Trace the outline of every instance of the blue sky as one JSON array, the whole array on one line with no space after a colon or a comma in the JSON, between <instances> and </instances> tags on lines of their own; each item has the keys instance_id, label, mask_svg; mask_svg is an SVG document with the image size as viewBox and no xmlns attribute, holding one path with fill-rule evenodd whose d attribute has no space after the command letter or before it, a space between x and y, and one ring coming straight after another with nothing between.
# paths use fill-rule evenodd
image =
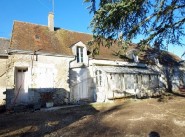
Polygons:
<instances>
[{"instance_id":1,"label":"blue sky","mask_svg":"<svg viewBox=\"0 0 185 137\"><path fill-rule=\"evenodd\" d=\"M27 22L44 25L47 25L48 13L53 10L52 9L52 0L0 0L0 37L10 38L13 24L13 21L16 20L20 21ZM54 6L55 16L55 27L58 27L66 29L80 32L91 33L91 31L89 27L89 24L92 18L92 15L90 15L88 10L87 9L88 5L83 3L83 0L55 0ZM169 51L179 56L181 56L185 50L185 47L174 46L170 46Z\"/></svg>"},{"instance_id":2,"label":"blue sky","mask_svg":"<svg viewBox=\"0 0 185 137\"><path fill-rule=\"evenodd\" d=\"M48 13L53 10L52 9L52 1L50 0L0 0L0 37L4 37L9 38L11 37L11 32L13 24L14 19L15 20L33 23L44 25L47 25ZM71 30L75 30L77 31L91 33L90 29L88 29L89 23L92 18L92 15L89 15L89 10L88 12L87 7L88 5L83 3L83 0L71 0L73 1L65 0L55 0L55 27L59 27Z\"/></svg>"}]
</instances>

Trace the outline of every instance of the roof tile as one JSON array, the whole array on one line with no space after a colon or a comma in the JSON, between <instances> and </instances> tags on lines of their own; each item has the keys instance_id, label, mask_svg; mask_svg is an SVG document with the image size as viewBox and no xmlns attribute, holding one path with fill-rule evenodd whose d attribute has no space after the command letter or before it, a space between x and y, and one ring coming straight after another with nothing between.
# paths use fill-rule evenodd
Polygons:
<instances>
[{"instance_id":1,"label":"roof tile","mask_svg":"<svg viewBox=\"0 0 185 137\"><path fill-rule=\"evenodd\" d=\"M12 37L11 42L11 49L37 51L49 53L53 53L71 56L72 54L71 46L80 41L87 45L88 41L92 40L93 36L92 35L78 32L75 32L58 28L55 28L55 31L49 31L48 27L35 24L28 23L15 21L14 24ZM99 54L93 57L96 59L118 60L127 61L132 61L133 63L133 60L129 58L125 55L126 52L133 49L138 49L138 46L133 44L129 46L125 53L123 52L122 47L117 44L112 44L114 45L108 48L103 46L100 46ZM169 62L173 64L179 62L181 59L177 56L168 52L162 52L158 53L160 63L166 64L170 63ZM155 49L149 48L147 48L147 49L141 52L140 51L139 58L140 62L147 63L154 63L154 61L151 62L150 55L151 57L151 53L157 53ZM88 49L90 50L89 46ZM121 53L121 55L118 54Z\"/></svg>"},{"instance_id":2,"label":"roof tile","mask_svg":"<svg viewBox=\"0 0 185 137\"><path fill-rule=\"evenodd\" d=\"M1 38L0 39L0 55L7 55L7 51L9 47L10 43L9 39Z\"/></svg>"}]
</instances>

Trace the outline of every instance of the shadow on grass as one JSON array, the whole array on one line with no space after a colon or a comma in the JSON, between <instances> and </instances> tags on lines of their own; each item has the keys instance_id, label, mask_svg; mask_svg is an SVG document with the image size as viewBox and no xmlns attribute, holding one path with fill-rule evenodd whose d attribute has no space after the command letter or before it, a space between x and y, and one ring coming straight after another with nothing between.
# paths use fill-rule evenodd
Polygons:
<instances>
[{"instance_id":1,"label":"shadow on grass","mask_svg":"<svg viewBox=\"0 0 185 137\"><path fill-rule=\"evenodd\" d=\"M99 112L91 106L87 106L85 107L63 108L63 109L52 111L48 111L46 112L42 111L38 111L33 113L29 112L16 113L12 114L1 114L0 119L0 136L43 136L68 126L69 125L79 120L85 116L92 115L94 115Z\"/></svg>"},{"instance_id":2,"label":"shadow on grass","mask_svg":"<svg viewBox=\"0 0 185 137\"><path fill-rule=\"evenodd\" d=\"M107 136L126 136L128 130L135 135L139 135L141 131L139 128L131 129L128 128L129 123L123 119L128 117L136 111L130 108L130 101L127 101L123 103L116 103L113 105L105 105L101 106L86 105L78 107L61 109L60 110L45 112L38 111L33 113L21 113L8 115L4 115L0 117L0 136L23 136L21 137L28 136L52 136L56 137L60 136L65 137L74 137L78 136L82 137L93 136L93 137L100 136L102 137ZM116 115L120 117L125 116L119 121L114 121ZM136 105L131 105L132 107ZM118 124L121 123L121 126Z\"/></svg>"},{"instance_id":3,"label":"shadow on grass","mask_svg":"<svg viewBox=\"0 0 185 137\"><path fill-rule=\"evenodd\" d=\"M83 136L89 136L93 135L98 136L104 136L105 131L108 135L115 136L122 134L118 132L119 131L108 125L105 125L101 123L101 119L102 119L113 112L123 108L123 104L120 105L117 105L105 110L101 112L91 105L86 105L77 107L69 108L64 108L59 110L51 111L43 112L45 111L38 111L31 113L32 112L17 113L5 115L5 114L1 115L0 120L0 136L13 136L23 136L21 137L28 136L63 136L74 136L78 135Z\"/></svg>"}]
</instances>

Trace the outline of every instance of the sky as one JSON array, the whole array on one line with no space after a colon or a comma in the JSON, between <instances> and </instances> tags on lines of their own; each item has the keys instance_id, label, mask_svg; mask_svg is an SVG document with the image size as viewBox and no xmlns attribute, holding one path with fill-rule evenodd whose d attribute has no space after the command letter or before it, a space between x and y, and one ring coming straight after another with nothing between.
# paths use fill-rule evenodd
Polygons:
<instances>
[{"instance_id":1,"label":"sky","mask_svg":"<svg viewBox=\"0 0 185 137\"><path fill-rule=\"evenodd\" d=\"M45 25L47 26L48 18L48 13L52 11L53 10L52 5L52 0L0 0L0 37L9 38L11 38L13 23L15 20L19 21L28 22L36 24ZM90 15L88 9L87 10L88 5L83 3L83 0L54 0L54 19L55 27L59 27L65 29L75 31L89 33L91 33L91 29L89 27L90 22L92 19L92 15ZM185 47L174 46L170 46L169 51L179 56L181 56L185 50Z\"/></svg>"},{"instance_id":2,"label":"sky","mask_svg":"<svg viewBox=\"0 0 185 137\"><path fill-rule=\"evenodd\" d=\"M11 33L14 20L16 20L26 22L35 23L33 24L47 25L48 19L48 13L52 11L52 0L0 0L0 37L10 38L11 37ZM83 0L55 0L54 3L54 9L55 27L59 27L70 30L75 30L75 31L91 33L90 29L87 28L89 28L89 24L92 18L92 14L91 16L88 11L87 8L88 5L83 3Z\"/></svg>"}]
</instances>

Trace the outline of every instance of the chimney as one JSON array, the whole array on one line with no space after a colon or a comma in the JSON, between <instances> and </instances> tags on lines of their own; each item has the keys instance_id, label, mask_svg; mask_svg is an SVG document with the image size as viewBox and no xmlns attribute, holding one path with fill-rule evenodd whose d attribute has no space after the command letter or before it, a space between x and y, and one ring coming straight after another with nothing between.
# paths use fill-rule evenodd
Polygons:
<instances>
[{"instance_id":1,"label":"chimney","mask_svg":"<svg viewBox=\"0 0 185 137\"><path fill-rule=\"evenodd\" d=\"M48 27L50 31L54 31L54 13L52 12L50 12L48 16Z\"/></svg>"}]
</instances>

